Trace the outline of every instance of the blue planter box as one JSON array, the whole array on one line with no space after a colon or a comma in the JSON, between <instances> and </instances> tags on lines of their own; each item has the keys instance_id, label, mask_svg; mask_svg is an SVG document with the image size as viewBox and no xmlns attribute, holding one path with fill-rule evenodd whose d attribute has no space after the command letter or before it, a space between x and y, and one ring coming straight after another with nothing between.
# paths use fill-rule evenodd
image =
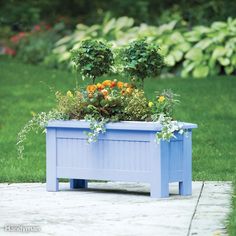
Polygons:
<instances>
[{"instance_id":1,"label":"blue planter box","mask_svg":"<svg viewBox=\"0 0 236 236\"><path fill-rule=\"evenodd\" d=\"M87 142L87 136L84 131L89 131L89 123L84 121L53 121L48 123L47 130L47 142L46 146L47 150L47 191L58 191L58 178L66 178L70 179L70 188L87 188L87 180L104 180L145 182L150 183L151 198L169 197L169 190L168 186L170 182L179 182L179 191L181 195L191 195L192 191L192 129L197 127L197 125L188 123L183 123L183 128L187 131L187 135L176 134L177 138L173 138L169 141L162 141L158 144L155 140L156 132L161 130L160 124L153 122L139 122L127 121L115 123L110 123L106 125L106 133L100 135L97 142L89 144Z\"/></svg>"}]
</instances>

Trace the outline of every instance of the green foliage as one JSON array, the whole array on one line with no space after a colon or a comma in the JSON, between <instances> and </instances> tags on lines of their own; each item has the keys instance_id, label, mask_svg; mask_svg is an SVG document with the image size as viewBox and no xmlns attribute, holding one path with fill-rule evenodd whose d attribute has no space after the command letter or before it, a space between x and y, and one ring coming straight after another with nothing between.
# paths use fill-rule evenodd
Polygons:
<instances>
[{"instance_id":1,"label":"green foliage","mask_svg":"<svg viewBox=\"0 0 236 236\"><path fill-rule=\"evenodd\" d=\"M109 15L107 15L101 24L95 24L91 26L87 26L83 24L78 24L75 29L74 32L61 38L55 45L52 55L49 55L46 60L48 65L55 65L61 68L70 68L74 65L68 63L71 59L71 50L77 50L81 46L81 42L88 39L104 40L108 41L113 44L114 43L117 45L122 45L127 42L128 38L132 38L136 35L136 31L128 33L132 28L134 21L132 18L126 17L121 17L117 19L113 18L109 18Z\"/></svg>"},{"instance_id":2,"label":"green foliage","mask_svg":"<svg viewBox=\"0 0 236 236\"><path fill-rule=\"evenodd\" d=\"M95 78L96 78L105 74L109 72L110 71L114 61L113 56L113 54L108 44L100 41L90 40L87 40L83 41L78 49L72 51L72 60L75 64L76 65L76 69L81 73L82 77L85 77L92 78L94 84Z\"/></svg>"},{"instance_id":3,"label":"green foliage","mask_svg":"<svg viewBox=\"0 0 236 236\"><path fill-rule=\"evenodd\" d=\"M206 77L209 75L213 76L218 74L223 73L228 75L236 72L236 36L236 19L229 18L226 22L215 22L209 27L198 26L193 28L193 30L184 34L185 37L192 45L191 49L185 54L185 59L183 63L183 68L181 74L184 77L192 76L196 78L201 78Z\"/></svg>"},{"instance_id":4,"label":"green foliage","mask_svg":"<svg viewBox=\"0 0 236 236\"><path fill-rule=\"evenodd\" d=\"M140 121L148 119L150 119L151 110L150 109L148 106L148 100L145 95L143 90L140 90L136 89L132 92L132 96L128 96L125 101L124 111L125 115L124 119L127 120L131 120Z\"/></svg>"},{"instance_id":5,"label":"green foliage","mask_svg":"<svg viewBox=\"0 0 236 236\"><path fill-rule=\"evenodd\" d=\"M164 64L162 55L159 52L159 47L155 44L151 43L147 43L147 41L145 40L138 40L129 44L125 49L121 51L121 57L123 61L124 67L124 71L132 78L139 81L139 83L141 79L142 84L145 78L150 77L155 77L159 74L161 69Z\"/></svg>"},{"instance_id":6,"label":"green foliage","mask_svg":"<svg viewBox=\"0 0 236 236\"><path fill-rule=\"evenodd\" d=\"M137 26L133 26L133 20L126 17L116 19L104 20L103 25L94 25L90 27L83 25L78 25L74 33L59 40L56 44L52 56L55 60L57 65L64 65L71 57L69 50L74 47L78 48L81 42L85 39L89 38L98 39L103 38L107 40L117 48L122 47L131 41L139 40L141 38L146 37L148 44L152 43L160 46L159 54L164 56L164 62L168 67L163 69L163 72L179 74L183 77L187 77L191 76L195 78L200 78L222 74L230 75L236 73L235 39L236 19L229 19L225 22L215 22L210 27L204 26L197 26L190 30L180 21L175 20L157 27L143 24ZM130 60L130 66L129 71L133 71L137 64L137 60ZM140 55L136 55L138 59Z\"/></svg>"},{"instance_id":7,"label":"green foliage","mask_svg":"<svg viewBox=\"0 0 236 236\"><path fill-rule=\"evenodd\" d=\"M173 117L174 113L174 109L179 102L178 98L177 100L178 95L173 93L172 90L168 89L170 90L164 90L161 92L157 91L156 93L156 97L151 107L152 107L153 113L154 114L152 117L153 120L157 120L158 116L162 113L169 117Z\"/></svg>"},{"instance_id":8,"label":"green foliage","mask_svg":"<svg viewBox=\"0 0 236 236\"><path fill-rule=\"evenodd\" d=\"M77 120L84 118L84 112L83 107L84 109L83 99L83 95L78 91L77 91L73 93L70 91L69 91L65 94L67 95L64 95L60 92L56 92L57 105L57 109L60 113L64 114L70 119L79 119Z\"/></svg>"},{"instance_id":9,"label":"green foliage","mask_svg":"<svg viewBox=\"0 0 236 236\"><path fill-rule=\"evenodd\" d=\"M20 41L18 45L17 46L17 58L23 61L24 62L34 64L42 63L44 61L45 57L51 54L55 41L57 41L58 37L58 35L53 31L48 31L44 32L39 32L30 34L22 39Z\"/></svg>"}]
</instances>

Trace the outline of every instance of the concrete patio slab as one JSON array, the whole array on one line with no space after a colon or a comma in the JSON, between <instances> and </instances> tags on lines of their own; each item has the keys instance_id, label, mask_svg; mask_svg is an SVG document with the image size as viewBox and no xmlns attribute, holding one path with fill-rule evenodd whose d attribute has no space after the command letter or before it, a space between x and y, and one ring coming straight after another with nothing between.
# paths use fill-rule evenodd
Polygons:
<instances>
[{"instance_id":1,"label":"concrete patio slab","mask_svg":"<svg viewBox=\"0 0 236 236\"><path fill-rule=\"evenodd\" d=\"M178 189L176 184L170 184L170 190L171 196L167 199L153 199L149 197L149 184L143 184L112 182L103 183L99 182L89 182L89 190L70 190L68 183L60 183L60 192L46 192L45 185L40 183L0 184L0 235L19 235L23 233L9 232L15 225L18 230L26 230L25 226L28 227L34 226L29 230L34 230L38 232L28 232L27 235L40 235L101 236L116 236L125 235L129 236L136 235L142 236L197 235L225 235L225 220L229 212L232 187L230 182L193 182L193 195L190 197L183 197L176 194Z\"/></svg>"}]
</instances>

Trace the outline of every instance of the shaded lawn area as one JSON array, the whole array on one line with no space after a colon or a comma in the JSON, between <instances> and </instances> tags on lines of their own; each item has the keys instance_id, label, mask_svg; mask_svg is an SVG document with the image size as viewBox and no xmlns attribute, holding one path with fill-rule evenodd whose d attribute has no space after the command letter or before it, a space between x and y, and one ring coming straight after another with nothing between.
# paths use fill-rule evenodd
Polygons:
<instances>
[{"instance_id":1,"label":"shaded lawn area","mask_svg":"<svg viewBox=\"0 0 236 236\"><path fill-rule=\"evenodd\" d=\"M193 176L194 180L233 180L236 175L236 142L236 77L218 77L200 80L186 79L168 79L158 80L150 79L146 81L145 90L151 98L155 90L159 90L170 88L176 93L180 94L181 104L177 107L176 114L176 119L188 122L197 123L199 128L193 131ZM39 135L31 134L27 142L24 159L19 161L16 157L16 148L15 146L17 133L22 127L31 117L33 112L49 111L55 103L54 95L51 89L65 91L72 89L75 85L75 75L66 72L46 69L44 68L22 64L18 62L0 58L0 94L1 98L0 103L1 110L0 121L0 182L24 182L45 181L45 135ZM231 218L231 231L234 233L233 228L236 224L236 211Z\"/></svg>"}]
</instances>

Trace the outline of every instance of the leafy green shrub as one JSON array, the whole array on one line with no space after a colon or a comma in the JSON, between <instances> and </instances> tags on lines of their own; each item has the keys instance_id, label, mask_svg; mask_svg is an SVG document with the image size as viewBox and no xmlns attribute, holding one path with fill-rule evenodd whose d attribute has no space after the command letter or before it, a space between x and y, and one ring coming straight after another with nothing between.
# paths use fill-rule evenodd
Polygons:
<instances>
[{"instance_id":1,"label":"leafy green shrub","mask_svg":"<svg viewBox=\"0 0 236 236\"><path fill-rule=\"evenodd\" d=\"M185 37L192 45L191 49L185 54L185 59L183 63L183 69L181 73L182 77L187 77L190 75L196 78L201 78L206 77L209 75L216 75L222 73L224 73L228 75L236 72L236 19L229 18L226 22L214 22L210 27L200 26L194 27L193 30L184 34Z\"/></svg>"},{"instance_id":2,"label":"leafy green shrub","mask_svg":"<svg viewBox=\"0 0 236 236\"><path fill-rule=\"evenodd\" d=\"M153 77L157 76L160 72L161 69L164 64L163 58L159 51L159 47L155 44L151 43L147 43L147 41L143 40L138 40L131 43L123 50L121 50L121 57L123 61L124 67L124 72L126 72L130 77L139 82L142 82L142 87L143 85L144 79L148 77Z\"/></svg>"},{"instance_id":3,"label":"leafy green shrub","mask_svg":"<svg viewBox=\"0 0 236 236\"><path fill-rule=\"evenodd\" d=\"M29 35L20 40L19 44L17 46L17 58L21 59L24 62L28 63L37 64L43 62L46 56L50 54L52 50L54 43L58 38L58 36L52 31L48 31L46 32L40 32Z\"/></svg>"},{"instance_id":4,"label":"leafy green shrub","mask_svg":"<svg viewBox=\"0 0 236 236\"><path fill-rule=\"evenodd\" d=\"M67 36L58 41L51 57L54 59L54 63L60 66L65 64L71 57L70 49L79 47L81 40L89 38L97 39L104 38L114 45L114 49L126 44L131 41L137 40L141 38L146 37L148 43L156 44L160 46L160 54L164 56L164 60L167 66L164 72L171 73L180 73L182 77L192 76L195 78L201 78L209 75L232 74L236 72L235 45L235 31L236 19L233 20L229 18L227 22L215 22L210 27L202 26L198 26L190 30L179 21L173 21L158 27L144 24L134 27L132 19L125 17L116 19L104 20L103 25L94 25L90 27L80 24L72 35Z\"/></svg>"},{"instance_id":5,"label":"leafy green shrub","mask_svg":"<svg viewBox=\"0 0 236 236\"><path fill-rule=\"evenodd\" d=\"M77 24L76 28L72 34L64 36L60 40L56 42L53 50L51 55L46 58L47 65L52 66L56 65L56 67L63 68L67 68L71 69L73 66L70 62L72 55L70 50L75 50L79 48L82 41L89 39L104 40L108 41L117 45L121 45L126 44L127 40L134 38L137 34L136 29L134 32L128 32L133 30L132 26L134 23L134 19L127 17L113 18L109 19L108 15L100 25L96 24L91 26L87 26L83 24Z\"/></svg>"},{"instance_id":6,"label":"leafy green shrub","mask_svg":"<svg viewBox=\"0 0 236 236\"><path fill-rule=\"evenodd\" d=\"M92 78L94 84L95 78L96 78L105 74L109 72L110 71L114 61L113 56L113 54L108 44L100 41L90 40L86 40L84 41L83 41L78 49L72 51L72 60L75 64L76 65L76 69L80 71L81 74L83 78L87 77Z\"/></svg>"}]
</instances>

